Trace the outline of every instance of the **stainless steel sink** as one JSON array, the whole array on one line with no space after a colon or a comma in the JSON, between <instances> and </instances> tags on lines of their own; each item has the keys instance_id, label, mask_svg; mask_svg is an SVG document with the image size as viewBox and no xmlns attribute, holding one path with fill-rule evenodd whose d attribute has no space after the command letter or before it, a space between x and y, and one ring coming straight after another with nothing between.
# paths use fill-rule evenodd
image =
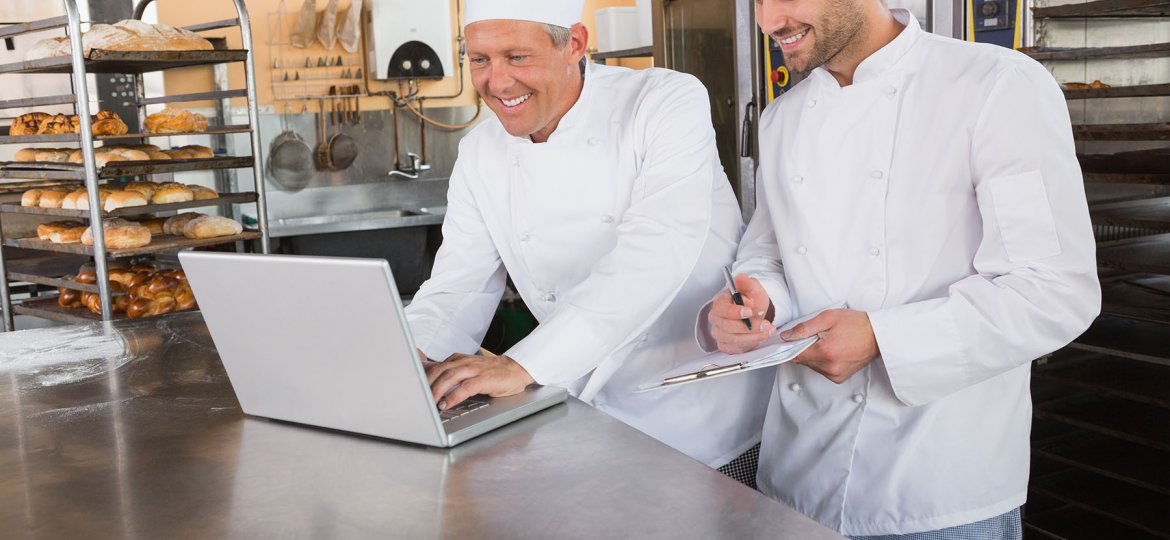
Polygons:
<instances>
[{"instance_id":1,"label":"stainless steel sink","mask_svg":"<svg viewBox=\"0 0 1170 540\"><path fill-rule=\"evenodd\" d=\"M343 214L280 218L272 219L270 225L274 236L282 236L390 228L431 225L441 223L446 212L446 206L434 206L425 208L384 210Z\"/></svg>"}]
</instances>

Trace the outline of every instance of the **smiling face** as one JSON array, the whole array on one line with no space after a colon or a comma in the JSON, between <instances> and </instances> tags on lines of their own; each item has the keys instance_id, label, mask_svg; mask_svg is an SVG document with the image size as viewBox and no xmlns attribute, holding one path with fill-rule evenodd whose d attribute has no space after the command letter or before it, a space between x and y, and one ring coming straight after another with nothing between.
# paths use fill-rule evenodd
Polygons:
<instances>
[{"instance_id":1,"label":"smiling face","mask_svg":"<svg viewBox=\"0 0 1170 540\"><path fill-rule=\"evenodd\" d=\"M483 20L466 26L467 47L473 85L498 118L508 133L517 137L529 137L535 142L545 142L556 128L559 121L578 99L583 83L579 63L584 54L588 36L584 27L578 23L572 28L570 41L563 47L555 45L544 24L517 20Z\"/></svg>"},{"instance_id":2,"label":"smiling face","mask_svg":"<svg viewBox=\"0 0 1170 540\"><path fill-rule=\"evenodd\" d=\"M755 0L757 22L763 32L776 41L781 47L786 65L794 71L806 73L825 64L832 71L835 60L850 57L850 50L859 47L864 41L863 34L865 15L861 2L857 0Z\"/></svg>"}]
</instances>

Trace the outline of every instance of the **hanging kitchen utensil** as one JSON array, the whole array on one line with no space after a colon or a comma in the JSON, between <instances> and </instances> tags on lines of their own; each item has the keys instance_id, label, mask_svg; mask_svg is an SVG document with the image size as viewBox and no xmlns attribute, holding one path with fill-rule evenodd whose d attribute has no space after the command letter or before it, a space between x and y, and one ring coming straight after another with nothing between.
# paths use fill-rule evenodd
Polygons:
<instances>
[{"instance_id":1,"label":"hanging kitchen utensil","mask_svg":"<svg viewBox=\"0 0 1170 540\"><path fill-rule=\"evenodd\" d=\"M274 139L270 149L268 163L268 170L273 179L283 188L287 191L293 192L298 191L306 187L313 173L313 161L312 150L306 142L296 133L288 127L289 106L286 102L284 113L281 117L283 132Z\"/></svg>"},{"instance_id":2,"label":"hanging kitchen utensil","mask_svg":"<svg viewBox=\"0 0 1170 540\"><path fill-rule=\"evenodd\" d=\"M360 47L361 31L361 14L363 7L363 0L353 0L348 12L344 14L339 26L338 37L343 48L349 53L356 53Z\"/></svg>"},{"instance_id":3,"label":"hanging kitchen utensil","mask_svg":"<svg viewBox=\"0 0 1170 540\"><path fill-rule=\"evenodd\" d=\"M316 0L305 0L302 5L298 13L290 39L291 44L295 47L304 49L309 47L313 43L316 26Z\"/></svg>"},{"instance_id":4,"label":"hanging kitchen utensil","mask_svg":"<svg viewBox=\"0 0 1170 540\"><path fill-rule=\"evenodd\" d=\"M343 131L346 120L348 106L346 106L347 98L339 96L335 99L335 105L338 109L337 115L338 119L337 133L330 140L330 161L334 170L341 170L350 166L356 158L358 152L358 148L355 140ZM340 88L338 93L341 94L344 88Z\"/></svg>"},{"instance_id":5,"label":"hanging kitchen utensil","mask_svg":"<svg viewBox=\"0 0 1170 540\"><path fill-rule=\"evenodd\" d=\"M317 38L326 50L332 51L337 41L337 17L339 0L329 0L326 9L321 18L317 26Z\"/></svg>"},{"instance_id":6,"label":"hanging kitchen utensil","mask_svg":"<svg viewBox=\"0 0 1170 540\"><path fill-rule=\"evenodd\" d=\"M330 142L327 131L327 120L329 113L327 109L325 98L319 98L320 112L318 125L319 143L316 149L315 155L318 169L323 170L328 170L332 168L329 144ZM335 88L331 87L329 92L331 96L335 93Z\"/></svg>"}]
</instances>

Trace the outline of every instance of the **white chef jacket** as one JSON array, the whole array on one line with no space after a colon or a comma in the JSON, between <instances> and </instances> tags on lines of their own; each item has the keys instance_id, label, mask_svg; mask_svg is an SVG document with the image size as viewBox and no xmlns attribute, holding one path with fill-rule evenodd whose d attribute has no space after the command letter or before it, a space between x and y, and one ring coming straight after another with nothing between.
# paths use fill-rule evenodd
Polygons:
<instances>
[{"instance_id":1,"label":"white chef jacket","mask_svg":"<svg viewBox=\"0 0 1170 540\"><path fill-rule=\"evenodd\" d=\"M510 136L495 117L484 121L461 140L449 189L443 241L431 275L406 310L417 346L432 360L476 351L497 306L508 274L540 326L507 352L541 384L564 386L579 398L708 465L721 466L758 442L771 383L770 377L737 377L637 395L630 391L702 353L693 340L693 314L723 286L721 268L732 262L743 226L738 207L717 157L707 92L692 76L661 69L637 70L589 64L580 97L545 144Z\"/></svg>"},{"instance_id":2,"label":"white chef jacket","mask_svg":"<svg viewBox=\"0 0 1170 540\"><path fill-rule=\"evenodd\" d=\"M1015 51L990 45L967 43L922 32L906 10L893 10L906 30L859 65L851 86L843 87L821 67L764 111L760 126L759 206L742 240L736 271L759 277L776 307L777 324L841 303L868 313L882 355L839 386L803 365L787 364L778 370L763 433L759 478L760 490L846 535L907 534L975 522L1006 512L1025 503L1029 464L1030 361L1067 344L1087 327L1100 309L1100 290L1095 271L1095 246L1066 106L1057 84L1040 64Z\"/></svg>"}]
</instances>

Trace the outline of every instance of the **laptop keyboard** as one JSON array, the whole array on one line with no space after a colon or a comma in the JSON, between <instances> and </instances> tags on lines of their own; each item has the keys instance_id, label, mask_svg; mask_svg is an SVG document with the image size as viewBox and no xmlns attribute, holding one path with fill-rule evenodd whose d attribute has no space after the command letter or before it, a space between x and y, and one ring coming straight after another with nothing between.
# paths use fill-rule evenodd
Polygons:
<instances>
[{"instance_id":1,"label":"laptop keyboard","mask_svg":"<svg viewBox=\"0 0 1170 540\"><path fill-rule=\"evenodd\" d=\"M445 411L440 411L441 422L446 423L452 420L489 405L489 402L476 399L469 399Z\"/></svg>"}]
</instances>

